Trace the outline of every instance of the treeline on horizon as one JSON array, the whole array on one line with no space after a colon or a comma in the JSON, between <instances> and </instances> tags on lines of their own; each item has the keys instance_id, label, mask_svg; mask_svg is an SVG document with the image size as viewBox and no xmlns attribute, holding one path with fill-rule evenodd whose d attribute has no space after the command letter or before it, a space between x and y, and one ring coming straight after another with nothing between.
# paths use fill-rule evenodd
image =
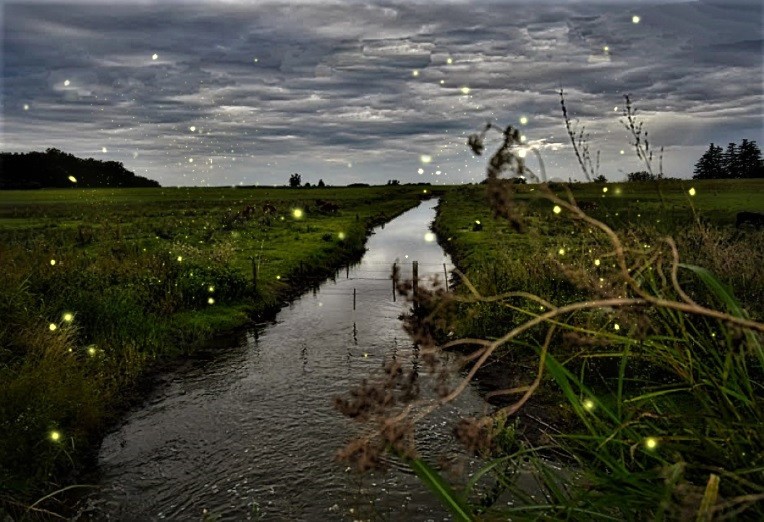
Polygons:
<instances>
[{"instance_id":1,"label":"treeline on horizon","mask_svg":"<svg viewBox=\"0 0 764 522\"><path fill-rule=\"evenodd\" d=\"M757 143L752 140L743 139L740 144L729 143L726 150L712 143L695 165L693 179L729 179L760 178L764 177L764 161Z\"/></svg>"},{"instance_id":2,"label":"treeline on horizon","mask_svg":"<svg viewBox=\"0 0 764 522\"><path fill-rule=\"evenodd\" d=\"M45 152L13 153L0 153L0 189L12 190L50 188L149 187L161 187L158 182L135 174L125 168L121 162L96 160L92 158L83 159L54 148L48 148Z\"/></svg>"}]
</instances>

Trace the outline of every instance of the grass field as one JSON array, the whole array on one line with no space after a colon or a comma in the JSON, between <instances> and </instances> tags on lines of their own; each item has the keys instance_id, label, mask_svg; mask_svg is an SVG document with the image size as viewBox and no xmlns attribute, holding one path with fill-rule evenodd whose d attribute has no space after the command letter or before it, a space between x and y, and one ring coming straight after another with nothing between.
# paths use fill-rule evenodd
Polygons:
<instances>
[{"instance_id":1,"label":"grass field","mask_svg":"<svg viewBox=\"0 0 764 522\"><path fill-rule=\"evenodd\" d=\"M453 501L489 519L713 519L723 517L757 520L764 512L764 355L759 334L705 314L717 310L743 320L764 318L764 231L752 227L734 228L737 211L764 211L764 180L641 183L575 184L570 187L579 208L614 229L627 263L628 277L619 269L617 248L603 230L541 194L539 186L517 185L510 203L519 223L495 217L482 185L444 194L434 226L440 241L474 288L460 284L456 297L437 302L441 311L424 319L451 339L481 339L492 350L475 377L500 413L473 425L471 446L481 446L490 464ZM532 498L514 480L529 466L535 468L540 491ZM544 463L549 457L576 471L572 484ZM680 254L676 285L671 281L672 259L667 236L674 237ZM621 299L635 299L635 306L618 306ZM511 508L496 502L498 498L513 499ZM640 301L642 294L668 304ZM564 186L551 186L564 199ZM481 361L482 347L471 359Z\"/></svg>"},{"instance_id":2,"label":"grass field","mask_svg":"<svg viewBox=\"0 0 764 522\"><path fill-rule=\"evenodd\" d=\"M242 326L252 319L276 310L287 297L328 275L360 254L369 230L417 204L427 191L422 187L291 189L190 188L9 191L0 194L0 379L0 507L22 511L35 499L71 482L87 462L105 427L112 422L137 382L157 360L181 356L215 333Z\"/></svg>"}]
</instances>

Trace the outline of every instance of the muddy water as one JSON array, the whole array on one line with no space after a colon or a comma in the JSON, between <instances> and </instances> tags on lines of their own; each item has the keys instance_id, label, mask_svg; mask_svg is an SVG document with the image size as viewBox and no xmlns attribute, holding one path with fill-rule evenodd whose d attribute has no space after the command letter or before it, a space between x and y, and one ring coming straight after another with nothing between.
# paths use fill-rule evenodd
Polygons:
<instances>
[{"instance_id":1,"label":"muddy water","mask_svg":"<svg viewBox=\"0 0 764 522\"><path fill-rule=\"evenodd\" d=\"M449 518L432 495L405 467L392 462L389 471L358 476L333 459L335 453L360 427L333 410L332 400L394 357L408 369L418 369L424 383L430 378L419 365L419 353L402 329L399 316L409 306L400 299L393 301L389 267L397 260L405 277L410 277L414 259L419 262L420 278L443 273L443 263L450 269L450 260L436 243L425 238L436 211L431 200L393 220L369 239L367 252L360 263L291 303L279 313L274 323L261 326L235 339L220 340L220 357L192 364L166 377L145 404L128 415L121 426L104 440L99 458L99 490L89 500L81 518L128 520L200 520L205 512L216 520L268 519L273 520L350 520L358 518L440 520ZM484 402L470 389L457 402L422 421L417 430L417 446L421 454L433 462L442 454L455 455L458 449L451 438L450 426L457 415L484 411ZM353 310L353 289L358 297Z\"/></svg>"}]
</instances>

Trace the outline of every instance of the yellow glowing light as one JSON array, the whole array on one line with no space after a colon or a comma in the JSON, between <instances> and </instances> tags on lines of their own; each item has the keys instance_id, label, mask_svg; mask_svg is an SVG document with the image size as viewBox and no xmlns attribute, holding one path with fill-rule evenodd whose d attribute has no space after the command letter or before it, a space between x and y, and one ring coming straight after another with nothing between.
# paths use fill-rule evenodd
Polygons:
<instances>
[{"instance_id":1,"label":"yellow glowing light","mask_svg":"<svg viewBox=\"0 0 764 522\"><path fill-rule=\"evenodd\" d=\"M615 189L615 191L616 195L620 195L622 192L621 188L619 187ZM617 213L616 215L618 215Z\"/></svg>"},{"instance_id":2,"label":"yellow glowing light","mask_svg":"<svg viewBox=\"0 0 764 522\"><path fill-rule=\"evenodd\" d=\"M74 317L72 313L68 312L64 314L63 315L63 320L66 322L72 322Z\"/></svg>"},{"instance_id":3,"label":"yellow glowing light","mask_svg":"<svg viewBox=\"0 0 764 522\"><path fill-rule=\"evenodd\" d=\"M603 188L602 192L605 193L609 192L608 191L608 187L603 187Z\"/></svg>"},{"instance_id":4,"label":"yellow glowing light","mask_svg":"<svg viewBox=\"0 0 764 522\"><path fill-rule=\"evenodd\" d=\"M56 324L54 323L50 323L49 325L49 329L50 331L54 331L58 328Z\"/></svg>"},{"instance_id":5,"label":"yellow glowing light","mask_svg":"<svg viewBox=\"0 0 764 522\"><path fill-rule=\"evenodd\" d=\"M363 356L364 358L368 358L369 354L368 353L364 353Z\"/></svg>"},{"instance_id":6,"label":"yellow glowing light","mask_svg":"<svg viewBox=\"0 0 764 522\"><path fill-rule=\"evenodd\" d=\"M208 288L208 292L213 293L215 291L215 287L211 285Z\"/></svg>"},{"instance_id":7,"label":"yellow glowing light","mask_svg":"<svg viewBox=\"0 0 764 522\"><path fill-rule=\"evenodd\" d=\"M615 323L613 327L615 331L619 331L620 329L620 325L617 323Z\"/></svg>"},{"instance_id":8,"label":"yellow glowing light","mask_svg":"<svg viewBox=\"0 0 764 522\"><path fill-rule=\"evenodd\" d=\"M182 256L178 256L177 259L178 262L182 262L183 258Z\"/></svg>"},{"instance_id":9,"label":"yellow glowing light","mask_svg":"<svg viewBox=\"0 0 764 522\"><path fill-rule=\"evenodd\" d=\"M481 223L481 221L479 220L475 220L475 223L478 225L482 224Z\"/></svg>"},{"instance_id":10,"label":"yellow glowing light","mask_svg":"<svg viewBox=\"0 0 764 522\"><path fill-rule=\"evenodd\" d=\"M426 194L428 193L428 190L427 189L423 189L423 193Z\"/></svg>"},{"instance_id":11,"label":"yellow glowing light","mask_svg":"<svg viewBox=\"0 0 764 522\"><path fill-rule=\"evenodd\" d=\"M595 259L594 262L595 266L600 266L601 262L600 259Z\"/></svg>"},{"instance_id":12,"label":"yellow glowing light","mask_svg":"<svg viewBox=\"0 0 764 522\"><path fill-rule=\"evenodd\" d=\"M525 135L521 135L520 139L521 143L525 143L527 141L527 137Z\"/></svg>"},{"instance_id":13,"label":"yellow glowing light","mask_svg":"<svg viewBox=\"0 0 764 522\"><path fill-rule=\"evenodd\" d=\"M446 82L445 81L441 79L440 82L441 86L442 85Z\"/></svg>"},{"instance_id":14,"label":"yellow glowing light","mask_svg":"<svg viewBox=\"0 0 764 522\"><path fill-rule=\"evenodd\" d=\"M92 345L87 348L88 355L91 356L91 357L96 355L97 351L96 347Z\"/></svg>"},{"instance_id":15,"label":"yellow glowing light","mask_svg":"<svg viewBox=\"0 0 764 522\"><path fill-rule=\"evenodd\" d=\"M519 121L521 125L525 125L528 123L528 119L526 116L522 116Z\"/></svg>"},{"instance_id":16,"label":"yellow glowing light","mask_svg":"<svg viewBox=\"0 0 764 522\"><path fill-rule=\"evenodd\" d=\"M637 24L640 23L641 19L639 16L635 15L633 16L632 17L632 22L633 24Z\"/></svg>"},{"instance_id":17,"label":"yellow glowing light","mask_svg":"<svg viewBox=\"0 0 764 522\"><path fill-rule=\"evenodd\" d=\"M561 248L558 250L558 254L561 256L564 256L566 252L565 248Z\"/></svg>"},{"instance_id":18,"label":"yellow glowing light","mask_svg":"<svg viewBox=\"0 0 764 522\"><path fill-rule=\"evenodd\" d=\"M255 63L259 62L259 60L256 56L255 58L253 58L254 63Z\"/></svg>"},{"instance_id":19,"label":"yellow glowing light","mask_svg":"<svg viewBox=\"0 0 764 522\"><path fill-rule=\"evenodd\" d=\"M189 163L193 163L194 159L193 161L193 158L189 158Z\"/></svg>"},{"instance_id":20,"label":"yellow glowing light","mask_svg":"<svg viewBox=\"0 0 764 522\"><path fill-rule=\"evenodd\" d=\"M470 88L466 86L465 86L460 89L460 90L462 94L467 95L470 93Z\"/></svg>"},{"instance_id":21,"label":"yellow glowing light","mask_svg":"<svg viewBox=\"0 0 764 522\"><path fill-rule=\"evenodd\" d=\"M592 411L593 410L595 406L594 402L590 399L586 399L583 403L583 407L588 411Z\"/></svg>"},{"instance_id":22,"label":"yellow glowing light","mask_svg":"<svg viewBox=\"0 0 764 522\"><path fill-rule=\"evenodd\" d=\"M619 152L620 155L624 155L625 153L625 152L622 148Z\"/></svg>"},{"instance_id":23,"label":"yellow glowing light","mask_svg":"<svg viewBox=\"0 0 764 522\"><path fill-rule=\"evenodd\" d=\"M694 196L696 195L696 191L694 187L692 188L690 188L688 192L690 196Z\"/></svg>"},{"instance_id":24,"label":"yellow glowing light","mask_svg":"<svg viewBox=\"0 0 764 522\"><path fill-rule=\"evenodd\" d=\"M415 69L415 70L412 71L412 76L417 77L419 76L419 71Z\"/></svg>"},{"instance_id":25,"label":"yellow glowing light","mask_svg":"<svg viewBox=\"0 0 764 522\"><path fill-rule=\"evenodd\" d=\"M51 259L50 261L50 265L53 266L55 266L57 261L55 259Z\"/></svg>"},{"instance_id":26,"label":"yellow glowing light","mask_svg":"<svg viewBox=\"0 0 764 522\"><path fill-rule=\"evenodd\" d=\"M50 432L49 436L50 440L54 442L58 442L61 438L61 433L58 431L54 430Z\"/></svg>"},{"instance_id":27,"label":"yellow glowing light","mask_svg":"<svg viewBox=\"0 0 764 522\"><path fill-rule=\"evenodd\" d=\"M297 208L295 209L294 209L292 213L294 218L297 219L299 219L303 217L303 212L301 209Z\"/></svg>"},{"instance_id":28,"label":"yellow glowing light","mask_svg":"<svg viewBox=\"0 0 764 522\"><path fill-rule=\"evenodd\" d=\"M424 172L425 171L421 168L420 167L417 171L418 174L422 175Z\"/></svg>"},{"instance_id":29,"label":"yellow glowing light","mask_svg":"<svg viewBox=\"0 0 764 522\"><path fill-rule=\"evenodd\" d=\"M425 164L429 164L432 160L432 157L429 155L424 154L420 156L420 159L421 163Z\"/></svg>"},{"instance_id":30,"label":"yellow glowing light","mask_svg":"<svg viewBox=\"0 0 764 522\"><path fill-rule=\"evenodd\" d=\"M107 153L108 151L106 147L102 147L102 153Z\"/></svg>"},{"instance_id":31,"label":"yellow glowing light","mask_svg":"<svg viewBox=\"0 0 764 522\"><path fill-rule=\"evenodd\" d=\"M427 232L424 236L424 240L427 242L434 242L436 238L435 234L431 232Z\"/></svg>"},{"instance_id":32,"label":"yellow glowing light","mask_svg":"<svg viewBox=\"0 0 764 522\"><path fill-rule=\"evenodd\" d=\"M525 158L527 154L527 150L525 149L519 149L518 152L518 156L521 158Z\"/></svg>"},{"instance_id":33,"label":"yellow glowing light","mask_svg":"<svg viewBox=\"0 0 764 522\"><path fill-rule=\"evenodd\" d=\"M23 106L23 110L28 111L30 107L28 104L24 104Z\"/></svg>"},{"instance_id":34,"label":"yellow glowing light","mask_svg":"<svg viewBox=\"0 0 764 522\"><path fill-rule=\"evenodd\" d=\"M64 85L65 86L69 86L70 84L70 80L66 79L68 80L65 80Z\"/></svg>"},{"instance_id":35,"label":"yellow glowing light","mask_svg":"<svg viewBox=\"0 0 764 522\"><path fill-rule=\"evenodd\" d=\"M652 437L648 437L645 441L645 447L650 450L652 450L656 448L658 444L658 442L656 438Z\"/></svg>"},{"instance_id":36,"label":"yellow glowing light","mask_svg":"<svg viewBox=\"0 0 764 522\"><path fill-rule=\"evenodd\" d=\"M340 240L344 240L346 236L344 232L340 232L338 233L338 237Z\"/></svg>"},{"instance_id":37,"label":"yellow glowing light","mask_svg":"<svg viewBox=\"0 0 764 522\"><path fill-rule=\"evenodd\" d=\"M157 55L156 53L152 55L152 60L157 60L158 58L158 53Z\"/></svg>"},{"instance_id":38,"label":"yellow glowing light","mask_svg":"<svg viewBox=\"0 0 764 522\"><path fill-rule=\"evenodd\" d=\"M73 183L77 183L77 179L73 176L69 175L71 176L68 176L68 180Z\"/></svg>"},{"instance_id":39,"label":"yellow glowing light","mask_svg":"<svg viewBox=\"0 0 764 522\"><path fill-rule=\"evenodd\" d=\"M213 297L209 297L207 301L209 305L213 305L215 303L215 299Z\"/></svg>"},{"instance_id":40,"label":"yellow glowing light","mask_svg":"<svg viewBox=\"0 0 764 522\"><path fill-rule=\"evenodd\" d=\"M447 57L446 63L450 65L451 64L453 63L453 60L450 56L448 59Z\"/></svg>"},{"instance_id":41,"label":"yellow glowing light","mask_svg":"<svg viewBox=\"0 0 764 522\"><path fill-rule=\"evenodd\" d=\"M190 126L189 129L191 132L195 132L196 131L196 127L194 126Z\"/></svg>"},{"instance_id":42,"label":"yellow glowing light","mask_svg":"<svg viewBox=\"0 0 764 522\"><path fill-rule=\"evenodd\" d=\"M610 49L609 46L605 45L603 48L603 51L606 53L608 53Z\"/></svg>"},{"instance_id":43,"label":"yellow glowing light","mask_svg":"<svg viewBox=\"0 0 764 522\"><path fill-rule=\"evenodd\" d=\"M556 214L560 214L562 210L560 206L556 205L553 208L553 212Z\"/></svg>"},{"instance_id":44,"label":"yellow glowing light","mask_svg":"<svg viewBox=\"0 0 764 522\"><path fill-rule=\"evenodd\" d=\"M281 278L280 274L279 276L278 274L276 277L277 280L280 280Z\"/></svg>"}]
</instances>

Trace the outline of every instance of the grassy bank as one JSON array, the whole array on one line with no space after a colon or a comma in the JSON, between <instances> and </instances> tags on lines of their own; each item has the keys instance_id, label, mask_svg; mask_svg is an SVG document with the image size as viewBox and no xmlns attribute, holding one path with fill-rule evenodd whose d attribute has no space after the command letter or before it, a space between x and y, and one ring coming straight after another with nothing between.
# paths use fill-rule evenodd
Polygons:
<instances>
[{"instance_id":1,"label":"grassy bank","mask_svg":"<svg viewBox=\"0 0 764 522\"><path fill-rule=\"evenodd\" d=\"M757 180L572 185L576 205L557 204L532 185L516 187L510 201L518 222L495 218L483 185L446 194L441 200L435 225L439 240L475 289L460 284L456 297L441 301L441 313L425 320L453 338L483 339L472 360L482 362L475 379L501 413L461 429L468 445L495 459L462 493L468 509L485 516L518 519L708 519L726 517L756 520L764 515L764 443L760 429L764 422L764 358L760 334L709 314L716 311L744 321L764 319L764 231L752 227L734 228L736 212L764 209L764 181ZM531 497L516 481L529 466L535 468L539 487ZM575 209L613 228L618 245L595 222L584 219ZM543 462L550 456L572 470L561 475ZM667 236L675 238L682 265L674 264ZM552 187L552 194L564 195L564 186ZM625 259L627 272L620 269L619 258Z\"/></svg>"},{"instance_id":2,"label":"grassy bank","mask_svg":"<svg viewBox=\"0 0 764 522\"><path fill-rule=\"evenodd\" d=\"M3 192L0 204L0 384L0 508L19 515L36 499L71 483L89 462L104 430L129 399L130 391L156 362L186 354L212 335L244 325L251 319L276 310L290 295L315 283L361 254L369 230L414 206L424 194L422 187L279 189L198 188L54 190ZM55 498L34 508L56 508Z\"/></svg>"}]
</instances>

